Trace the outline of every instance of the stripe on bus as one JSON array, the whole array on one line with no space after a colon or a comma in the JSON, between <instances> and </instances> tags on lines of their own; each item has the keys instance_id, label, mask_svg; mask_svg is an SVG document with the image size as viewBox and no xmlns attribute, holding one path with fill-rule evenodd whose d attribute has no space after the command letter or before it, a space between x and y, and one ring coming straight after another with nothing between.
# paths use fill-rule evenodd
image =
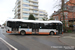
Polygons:
<instances>
[{"instance_id":1,"label":"stripe on bus","mask_svg":"<svg viewBox=\"0 0 75 50\"><path fill-rule=\"evenodd\" d=\"M5 31L8 33L13 33L10 31Z\"/></svg>"}]
</instances>

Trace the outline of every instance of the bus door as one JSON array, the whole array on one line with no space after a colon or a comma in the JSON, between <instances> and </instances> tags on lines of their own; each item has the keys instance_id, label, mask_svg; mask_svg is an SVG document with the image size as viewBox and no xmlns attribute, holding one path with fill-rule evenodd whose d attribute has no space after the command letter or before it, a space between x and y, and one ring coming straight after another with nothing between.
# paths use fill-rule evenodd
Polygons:
<instances>
[{"instance_id":1,"label":"bus door","mask_svg":"<svg viewBox=\"0 0 75 50\"><path fill-rule=\"evenodd\" d=\"M60 32L61 35L62 33L62 24L59 24Z\"/></svg>"},{"instance_id":2,"label":"bus door","mask_svg":"<svg viewBox=\"0 0 75 50\"><path fill-rule=\"evenodd\" d=\"M56 30L58 30L58 34L60 34L60 30L59 23L56 23Z\"/></svg>"},{"instance_id":3,"label":"bus door","mask_svg":"<svg viewBox=\"0 0 75 50\"><path fill-rule=\"evenodd\" d=\"M39 24L38 23L34 23L32 26L32 34L39 34Z\"/></svg>"},{"instance_id":4,"label":"bus door","mask_svg":"<svg viewBox=\"0 0 75 50\"><path fill-rule=\"evenodd\" d=\"M59 22L57 25L57 28L56 29L58 30L58 34L62 34L62 26Z\"/></svg>"},{"instance_id":5,"label":"bus door","mask_svg":"<svg viewBox=\"0 0 75 50\"><path fill-rule=\"evenodd\" d=\"M19 29L19 25L18 27L19 24L16 22L12 22L12 33L18 33Z\"/></svg>"}]
</instances>

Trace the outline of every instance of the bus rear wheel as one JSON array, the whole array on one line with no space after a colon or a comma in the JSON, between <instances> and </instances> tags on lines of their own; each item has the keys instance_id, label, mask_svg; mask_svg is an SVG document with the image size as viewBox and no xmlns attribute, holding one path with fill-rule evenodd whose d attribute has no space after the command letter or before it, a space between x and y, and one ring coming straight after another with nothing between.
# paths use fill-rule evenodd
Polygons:
<instances>
[{"instance_id":1,"label":"bus rear wheel","mask_svg":"<svg viewBox=\"0 0 75 50\"><path fill-rule=\"evenodd\" d=\"M25 35L25 31L21 31L20 33L21 35Z\"/></svg>"},{"instance_id":2,"label":"bus rear wheel","mask_svg":"<svg viewBox=\"0 0 75 50\"><path fill-rule=\"evenodd\" d=\"M50 35L54 35L54 34L53 30L51 33L50 31Z\"/></svg>"}]
</instances>

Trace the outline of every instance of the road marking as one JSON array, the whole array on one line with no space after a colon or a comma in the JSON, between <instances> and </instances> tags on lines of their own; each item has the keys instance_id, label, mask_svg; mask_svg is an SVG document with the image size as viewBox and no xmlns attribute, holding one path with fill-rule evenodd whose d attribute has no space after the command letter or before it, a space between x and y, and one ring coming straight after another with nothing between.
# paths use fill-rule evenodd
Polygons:
<instances>
[{"instance_id":1,"label":"road marking","mask_svg":"<svg viewBox=\"0 0 75 50\"><path fill-rule=\"evenodd\" d=\"M15 50L19 50L13 46L6 41L0 37L1 40L9 46Z\"/></svg>"},{"instance_id":2,"label":"road marking","mask_svg":"<svg viewBox=\"0 0 75 50\"><path fill-rule=\"evenodd\" d=\"M67 36L63 37L64 38L68 38L75 39L75 37Z\"/></svg>"},{"instance_id":3,"label":"road marking","mask_svg":"<svg viewBox=\"0 0 75 50\"><path fill-rule=\"evenodd\" d=\"M53 37L61 37L59 36L50 36Z\"/></svg>"}]
</instances>

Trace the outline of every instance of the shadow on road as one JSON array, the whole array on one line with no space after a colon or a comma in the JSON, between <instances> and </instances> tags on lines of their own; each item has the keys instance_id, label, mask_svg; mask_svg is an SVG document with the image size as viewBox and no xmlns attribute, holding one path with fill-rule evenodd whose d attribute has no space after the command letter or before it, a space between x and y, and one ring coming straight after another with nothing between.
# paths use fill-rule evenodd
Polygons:
<instances>
[{"instance_id":1,"label":"shadow on road","mask_svg":"<svg viewBox=\"0 0 75 50\"><path fill-rule=\"evenodd\" d=\"M57 35L50 35L42 34L44 35L36 34L28 34L24 35L18 34L7 34L10 35L21 36L61 36L61 34Z\"/></svg>"}]
</instances>

